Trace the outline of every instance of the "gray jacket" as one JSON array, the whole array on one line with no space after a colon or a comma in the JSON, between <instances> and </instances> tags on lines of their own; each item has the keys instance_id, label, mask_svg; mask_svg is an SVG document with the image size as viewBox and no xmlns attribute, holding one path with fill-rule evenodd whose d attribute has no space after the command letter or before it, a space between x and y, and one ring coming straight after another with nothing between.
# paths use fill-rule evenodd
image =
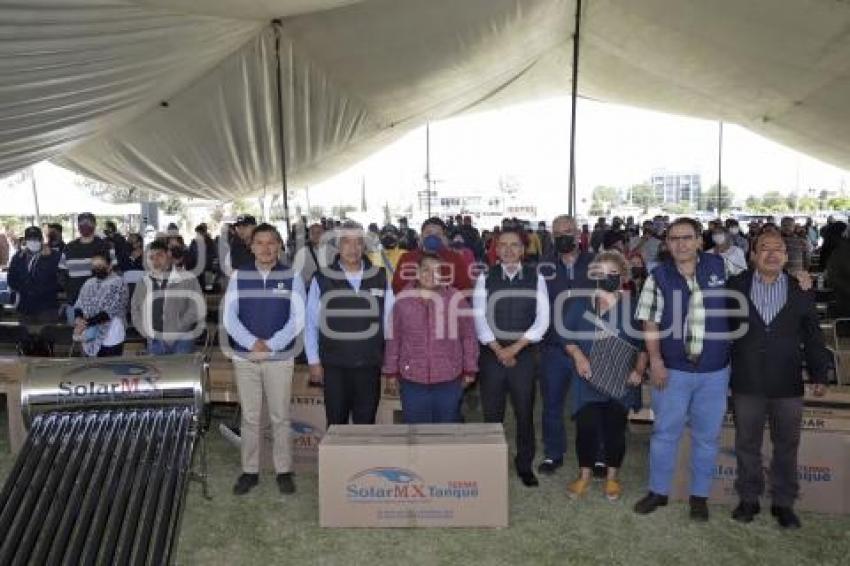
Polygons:
<instances>
[{"instance_id":1,"label":"gray jacket","mask_svg":"<svg viewBox=\"0 0 850 566\"><path fill-rule=\"evenodd\" d=\"M165 301L163 311L163 333L181 333L190 332L206 319L206 303L197 279L191 272L171 269L165 289ZM153 308L153 283L151 274L147 273L143 279L136 285L131 304L131 315L133 324L142 336L151 339L155 338L151 319ZM174 341L177 337L165 336L166 341Z\"/></svg>"}]
</instances>

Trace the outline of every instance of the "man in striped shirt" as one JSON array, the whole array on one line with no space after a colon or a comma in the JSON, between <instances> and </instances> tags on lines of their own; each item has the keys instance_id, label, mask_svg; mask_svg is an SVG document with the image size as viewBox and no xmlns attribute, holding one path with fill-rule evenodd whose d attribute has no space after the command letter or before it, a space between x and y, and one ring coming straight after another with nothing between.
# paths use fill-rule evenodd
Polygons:
<instances>
[{"instance_id":1,"label":"man in striped shirt","mask_svg":"<svg viewBox=\"0 0 850 566\"><path fill-rule=\"evenodd\" d=\"M78 215L78 229L81 236L66 245L59 262L59 275L60 283L65 292L67 305L74 305L85 281L92 276L92 257L99 255L110 257L113 268L116 264L115 252L108 241L95 235L96 219L92 213L85 212ZM68 308L69 324L73 324L73 309Z\"/></svg>"},{"instance_id":2,"label":"man in striped shirt","mask_svg":"<svg viewBox=\"0 0 850 566\"><path fill-rule=\"evenodd\" d=\"M804 393L802 366L804 362L814 384L814 395L824 395L830 360L821 333L813 295L804 291L795 279L782 271L789 259L784 239L777 232L766 232L755 241L753 254L755 267L729 280L729 289L746 296L750 304L749 312L732 318L732 331L745 330L733 343L731 354L731 384L736 430L737 477L735 487L741 501L731 516L739 522L749 523L760 510L759 501L765 486L761 455L765 424L769 421L773 452L770 465L771 512L782 528L800 528L800 522L793 510L793 503L798 494L797 461Z\"/></svg>"}]
</instances>

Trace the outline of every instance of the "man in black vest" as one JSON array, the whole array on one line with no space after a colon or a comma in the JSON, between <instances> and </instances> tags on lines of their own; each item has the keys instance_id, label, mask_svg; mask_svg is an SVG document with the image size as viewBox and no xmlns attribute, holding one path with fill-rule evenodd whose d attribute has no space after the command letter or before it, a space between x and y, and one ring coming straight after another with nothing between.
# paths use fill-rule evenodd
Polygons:
<instances>
[{"instance_id":1,"label":"man in black vest","mask_svg":"<svg viewBox=\"0 0 850 566\"><path fill-rule=\"evenodd\" d=\"M510 396L516 419L516 471L526 487L538 486L538 481L532 470L535 448L533 413L535 390L535 375L534 344L540 341L547 329L549 321L549 307L546 283L533 267L521 264L525 250L523 233L514 228L506 228L498 235L497 252L500 262L486 274L479 275L473 296L476 330L482 346L479 360L481 400L485 421L501 423L504 419L506 396Z\"/></svg>"},{"instance_id":2,"label":"man in black vest","mask_svg":"<svg viewBox=\"0 0 850 566\"><path fill-rule=\"evenodd\" d=\"M381 267L373 266L365 255L365 244L362 227L354 222L346 222L339 231L337 237L338 254L331 266L319 270L312 282L308 296L305 347L312 381L324 383L325 405L328 425L345 424L373 424L380 398L380 370L383 362L384 346L384 328L393 303L393 295L385 270Z\"/></svg>"},{"instance_id":3,"label":"man in black vest","mask_svg":"<svg viewBox=\"0 0 850 566\"><path fill-rule=\"evenodd\" d=\"M748 524L760 510L759 499L765 489L761 453L765 423L769 421L773 448L770 469L770 479L772 503L771 512L782 528L800 528L800 522L793 510L793 503L798 494L797 455L800 438L804 388L801 369L804 361L814 384L814 394L821 397L825 392L829 357L819 325L813 294L802 290L796 280L782 270L789 260L782 234L766 231L755 241L753 255L755 267L729 280L728 287L748 297L748 312L732 320L733 330L747 331L733 342L731 384L736 430L737 477L735 487L741 500L731 517Z\"/></svg>"}]
</instances>

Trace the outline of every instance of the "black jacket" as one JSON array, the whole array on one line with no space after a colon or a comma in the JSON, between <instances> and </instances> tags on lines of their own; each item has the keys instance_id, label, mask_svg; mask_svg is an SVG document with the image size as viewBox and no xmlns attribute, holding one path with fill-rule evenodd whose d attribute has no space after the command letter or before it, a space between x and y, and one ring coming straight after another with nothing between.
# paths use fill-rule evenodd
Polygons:
<instances>
[{"instance_id":1,"label":"black jacket","mask_svg":"<svg viewBox=\"0 0 850 566\"><path fill-rule=\"evenodd\" d=\"M747 312L745 316L730 316L730 327L733 332L740 329L742 324L748 325L746 333L733 341L731 356L731 389L734 394L760 395L771 398L800 397L804 394L802 371L804 359L812 381L816 383L826 383L831 358L825 345L815 308L813 292L803 291L793 277L788 277L788 296L784 306L769 325L765 324L750 298L753 274L751 269L729 279L726 288L742 293L746 298Z\"/></svg>"}]
</instances>

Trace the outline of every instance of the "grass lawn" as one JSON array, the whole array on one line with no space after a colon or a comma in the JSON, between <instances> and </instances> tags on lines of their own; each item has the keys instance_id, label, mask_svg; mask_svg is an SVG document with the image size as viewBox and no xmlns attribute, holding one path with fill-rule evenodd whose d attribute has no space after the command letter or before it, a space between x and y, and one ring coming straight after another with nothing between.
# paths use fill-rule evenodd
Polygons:
<instances>
[{"instance_id":1,"label":"grass lawn","mask_svg":"<svg viewBox=\"0 0 850 566\"><path fill-rule=\"evenodd\" d=\"M801 513L804 528L796 532L781 532L765 512L752 524L744 527L729 519L730 507L713 506L709 524L692 524L687 517L687 506L677 502L645 518L633 514L630 506L645 492L648 435L632 433L623 474L625 497L613 504L602 498L600 483L587 498L573 503L565 494L565 486L575 472L575 457L570 453L567 466L552 477L542 477L539 489L525 489L513 475L510 484L510 528L501 530L465 529L448 530L362 529L319 529L316 474L298 474L296 495L279 496L273 476L262 476L259 488L239 499L231 494L232 483L239 472L239 454L219 435L216 422L209 437L212 501L203 499L199 483L191 483L177 551L177 564L210 565L263 564L367 565L499 565L544 564L715 565L788 564L850 565L850 518ZM6 435L5 416L0 408L0 478L5 478L12 464Z\"/></svg>"}]
</instances>

